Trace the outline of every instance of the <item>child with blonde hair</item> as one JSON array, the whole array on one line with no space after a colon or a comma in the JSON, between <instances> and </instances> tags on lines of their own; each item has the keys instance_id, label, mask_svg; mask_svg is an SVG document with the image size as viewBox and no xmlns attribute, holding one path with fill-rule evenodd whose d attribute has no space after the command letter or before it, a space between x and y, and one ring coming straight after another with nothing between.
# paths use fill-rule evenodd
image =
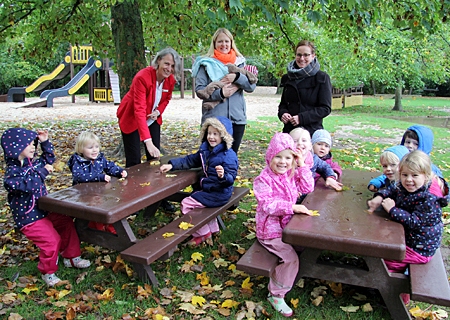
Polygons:
<instances>
[{"instance_id":1,"label":"child with blonde hair","mask_svg":"<svg viewBox=\"0 0 450 320\"><path fill-rule=\"evenodd\" d=\"M57 285L60 280L56 274L58 267L59 252L64 259L63 263L65 267L86 268L90 266L90 261L81 258L80 243L72 218L58 213L39 210L38 202L40 197L47 195L47 190L45 184L46 177L53 172L53 164L55 160L54 148L48 137L48 131L44 130L33 131L22 128L10 128L4 132L1 138L1 142L7 167L5 173L4 186L8 193L8 200L13 218L17 228L40 249L39 260L37 267L40 272L45 283L50 287ZM35 157L38 144L43 152L39 158Z\"/></svg>"},{"instance_id":2,"label":"child with blonde hair","mask_svg":"<svg viewBox=\"0 0 450 320\"><path fill-rule=\"evenodd\" d=\"M105 182L109 183L111 180L111 176L122 178L127 178L127 172L122 168L118 166L112 161L107 160L103 153L100 152L100 139L92 132L84 131L76 138L75 153L69 158L68 165L72 173L73 185L81 183L98 182ZM97 230L106 231L116 234L115 228L111 225L90 221L89 227Z\"/></svg>"},{"instance_id":3,"label":"child with blonde hair","mask_svg":"<svg viewBox=\"0 0 450 320\"><path fill-rule=\"evenodd\" d=\"M399 222L405 227L405 237L407 248L404 261L397 261L385 260L388 269L392 272L404 272L409 264L415 264L426 263L431 260L436 251L440 246L443 231L442 212L442 207L447 206L448 202L446 198L436 196L429 192L429 188L433 177L430 158L424 152L417 150L406 155L401 161L398 168L399 176L399 180L391 185L387 188L375 193L373 200L368 201L369 211L373 212L381 205L389 214L392 220Z\"/></svg>"},{"instance_id":4,"label":"child with blonde hair","mask_svg":"<svg viewBox=\"0 0 450 320\"><path fill-rule=\"evenodd\" d=\"M294 313L286 303L284 297L292 288L298 271L299 263L298 255L292 245L282 242L282 231L295 213L312 214L304 205L296 204L298 194L304 194L312 192L314 188L314 180L309 167L305 164L302 156L297 150L296 145L291 137L285 133L276 133L270 141L265 157L266 165L259 176L255 178L253 185L254 193L258 203L256 211L256 236L261 245L280 258L280 263L271 274L268 287L269 293L268 300L274 308L284 316L289 317Z\"/></svg>"},{"instance_id":5,"label":"child with blonde hair","mask_svg":"<svg viewBox=\"0 0 450 320\"><path fill-rule=\"evenodd\" d=\"M294 129L289 133L293 139L296 144L297 151L301 154L303 158L305 163L310 169L313 178L315 178L317 172L325 181L326 186L330 187L338 191L342 190L342 184L337 181L337 175L328 163L318 157L317 155L313 153L312 148L311 136L308 130L299 127ZM302 194L304 195L300 195L300 203L307 194Z\"/></svg>"}]
</instances>

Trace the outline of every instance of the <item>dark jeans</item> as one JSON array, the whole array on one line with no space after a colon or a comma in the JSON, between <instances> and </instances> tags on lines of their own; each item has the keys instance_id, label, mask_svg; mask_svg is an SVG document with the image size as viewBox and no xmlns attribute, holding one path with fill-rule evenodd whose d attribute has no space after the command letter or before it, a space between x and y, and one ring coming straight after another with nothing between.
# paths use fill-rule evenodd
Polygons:
<instances>
[{"instance_id":1,"label":"dark jeans","mask_svg":"<svg viewBox=\"0 0 450 320\"><path fill-rule=\"evenodd\" d=\"M121 132L123 141L127 168L141 163L141 143L139 134L138 130L128 134ZM156 148L160 149L160 125L155 121L148 127L150 134L152 138L152 141ZM144 147L147 161L154 159L148 152L144 143Z\"/></svg>"},{"instance_id":2,"label":"dark jeans","mask_svg":"<svg viewBox=\"0 0 450 320\"><path fill-rule=\"evenodd\" d=\"M232 148L236 153L237 154L244 135L246 125L241 125L233 124L233 136L234 142L233 140Z\"/></svg>"}]
</instances>

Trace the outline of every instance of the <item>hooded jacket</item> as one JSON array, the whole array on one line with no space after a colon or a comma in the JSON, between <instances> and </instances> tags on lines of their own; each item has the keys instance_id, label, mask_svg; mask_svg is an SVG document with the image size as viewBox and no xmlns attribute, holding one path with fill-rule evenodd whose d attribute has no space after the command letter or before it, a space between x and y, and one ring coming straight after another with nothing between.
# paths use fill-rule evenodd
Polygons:
<instances>
[{"instance_id":1,"label":"hooded jacket","mask_svg":"<svg viewBox=\"0 0 450 320\"><path fill-rule=\"evenodd\" d=\"M430 193L426 185L411 193L406 190L401 184L393 183L388 188L375 193L374 197L380 196L384 199L389 197L395 201L395 205L389 212L391 219L400 223L404 226L406 245L421 255L428 257L433 256L440 245L443 231L442 212L442 208L448 205L447 199L438 197Z\"/></svg>"},{"instance_id":2,"label":"hooded jacket","mask_svg":"<svg viewBox=\"0 0 450 320\"><path fill-rule=\"evenodd\" d=\"M201 141L200 147L196 153L180 158L171 159L169 163L174 167L170 170L184 170L201 167L203 176L200 180L200 184L201 190L191 194L191 197L198 201L207 207L216 207L221 206L227 203L231 197L233 190L233 186L237 173L239 164L236 153L231 148L233 141L233 133L232 124L230 120L224 117L218 117L216 118L207 118L202 126L200 135ZM207 140L207 132L209 125L218 130L223 142L212 148ZM215 167L221 165L224 169L224 176L219 179Z\"/></svg>"},{"instance_id":3,"label":"hooded jacket","mask_svg":"<svg viewBox=\"0 0 450 320\"><path fill-rule=\"evenodd\" d=\"M1 138L1 144L4 151L5 161L7 165L4 181L4 186L8 193L8 200L16 227L20 229L27 225L43 218L47 216L48 212L38 209L37 200L48 193L45 186L45 178L49 173L45 166L47 164L51 164L55 161L55 157L53 147L49 140L40 143L42 151L41 157L34 159L26 158L21 162L18 157L26 147L38 137L37 132L21 128L12 128L5 131Z\"/></svg>"},{"instance_id":4,"label":"hooded jacket","mask_svg":"<svg viewBox=\"0 0 450 320\"><path fill-rule=\"evenodd\" d=\"M383 174L379 176L374 178L369 182L368 186L369 188L371 184L372 185L378 189L382 188L387 187L391 184L390 180ZM404 156L409 153L409 150L403 145L397 145L388 148L384 151L388 151L394 153L399 159L400 162Z\"/></svg>"},{"instance_id":5,"label":"hooded jacket","mask_svg":"<svg viewBox=\"0 0 450 320\"><path fill-rule=\"evenodd\" d=\"M413 131L417 134L418 138L418 150L425 152L429 156L431 152L433 147L434 140L434 136L431 129L425 126L416 124L406 129ZM438 177L443 178L443 175L439 168L436 165L432 164L432 170ZM403 136L401 141L401 145L404 145L405 141L405 137Z\"/></svg>"},{"instance_id":6,"label":"hooded jacket","mask_svg":"<svg viewBox=\"0 0 450 320\"><path fill-rule=\"evenodd\" d=\"M291 150L296 153L296 147L295 143L290 135L286 133L276 133L270 141L266 154L266 166L262 171L259 176L255 178L253 185L254 193L258 203L256 211L256 235L258 239L268 239L281 238L283 230L294 214L292 207L296 202L300 192L302 194L313 192L314 187L314 180L308 165L294 169L294 175L289 171L284 174L276 174L271 170L270 165L273 158L280 152L284 150Z\"/></svg>"},{"instance_id":7,"label":"hooded jacket","mask_svg":"<svg viewBox=\"0 0 450 320\"><path fill-rule=\"evenodd\" d=\"M99 153L98 157L94 160L86 159L76 153L71 156L68 162L68 165L72 173L73 185L80 183L95 182L105 182L105 174L112 176L121 178L121 173L125 170L118 166L112 161L108 161L105 157L103 153Z\"/></svg>"}]
</instances>

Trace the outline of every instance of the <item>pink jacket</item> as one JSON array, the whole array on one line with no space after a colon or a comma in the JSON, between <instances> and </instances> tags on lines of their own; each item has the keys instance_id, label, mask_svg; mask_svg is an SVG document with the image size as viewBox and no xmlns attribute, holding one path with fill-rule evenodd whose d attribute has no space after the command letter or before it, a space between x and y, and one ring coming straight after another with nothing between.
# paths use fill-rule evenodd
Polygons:
<instances>
[{"instance_id":1,"label":"pink jacket","mask_svg":"<svg viewBox=\"0 0 450 320\"><path fill-rule=\"evenodd\" d=\"M309 167L305 166L296 169L293 177L290 172L281 175L275 174L270 168L270 162L275 155L284 150L289 149L296 152L295 144L290 135L285 133L276 133L270 142L266 154L266 166L258 177L255 178L253 185L254 193L258 203L256 211L256 235L258 239L266 239L281 238L283 229L290 220L294 214L292 207L296 202L299 192L303 194L312 192L314 188L314 180Z\"/></svg>"}]
</instances>

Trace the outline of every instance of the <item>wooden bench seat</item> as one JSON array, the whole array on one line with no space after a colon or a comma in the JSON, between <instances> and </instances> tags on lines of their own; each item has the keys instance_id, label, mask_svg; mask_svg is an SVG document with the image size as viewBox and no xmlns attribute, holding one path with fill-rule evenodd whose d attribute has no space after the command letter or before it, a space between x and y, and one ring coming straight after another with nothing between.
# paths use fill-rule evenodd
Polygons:
<instances>
[{"instance_id":1,"label":"wooden bench seat","mask_svg":"<svg viewBox=\"0 0 450 320\"><path fill-rule=\"evenodd\" d=\"M269 277L273 270L279 263L279 258L275 255L270 252L261 245L257 239L253 244L245 253L239 260L236 264L236 268L249 274L254 274Z\"/></svg>"},{"instance_id":2,"label":"wooden bench seat","mask_svg":"<svg viewBox=\"0 0 450 320\"><path fill-rule=\"evenodd\" d=\"M197 208L164 226L147 237L121 252L122 258L127 261L144 265L149 265L156 260L162 257L167 258L171 256L177 245L190 237L197 230L223 213L229 208L238 204L241 199L250 192L248 188L235 187L232 195L228 203L220 207L210 208ZM194 226L185 230L178 227L181 222L185 222L190 223ZM164 233L174 233L173 236L165 238L163 236Z\"/></svg>"},{"instance_id":3,"label":"wooden bench seat","mask_svg":"<svg viewBox=\"0 0 450 320\"><path fill-rule=\"evenodd\" d=\"M448 278L440 250L438 249L431 261L426 264L411 264L409 268L411 287L411 299L415 301L420 301L432 304L446 306L450 306L450 289L448 281Z\"/></svg>"}]
</instances>

